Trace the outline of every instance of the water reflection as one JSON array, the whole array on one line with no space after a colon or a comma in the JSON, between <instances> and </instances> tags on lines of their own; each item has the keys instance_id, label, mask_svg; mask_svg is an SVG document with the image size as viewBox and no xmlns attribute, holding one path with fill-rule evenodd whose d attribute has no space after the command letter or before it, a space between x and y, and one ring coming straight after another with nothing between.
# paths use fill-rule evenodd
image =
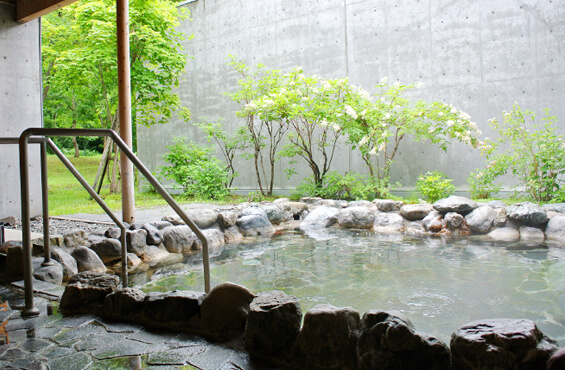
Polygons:
<instances>
[{"instance_id":1,"label":"water reflection","mask_svg":"<svg viewBox=\"0 0 565 370\"><path fill-rule=\"evenodd\" d=\"M328 303L338 306L352 306L362 313L371 309L400 310L413 322L418 330L430 333L447 342L453 330L470 321L488 318L528 318L535 321L543 332L565 346L565 251L550 245L534 248L528 243L495 244L478 240L437 238L420 238L349 231L338 229L330 229L311 237L298 232L291 232L255 242L226 247L222 254L213 259L211 272L213 285L228 281L239 283L256 292L277 289L298 297L304 312L318 303ZM201 290L203 285L200 263L192 260L174 266L155 270L145 277L136 277L138 283L151 282L141 286L145 291L181 289L188 290Z\"/></svg>"}]
</instances>

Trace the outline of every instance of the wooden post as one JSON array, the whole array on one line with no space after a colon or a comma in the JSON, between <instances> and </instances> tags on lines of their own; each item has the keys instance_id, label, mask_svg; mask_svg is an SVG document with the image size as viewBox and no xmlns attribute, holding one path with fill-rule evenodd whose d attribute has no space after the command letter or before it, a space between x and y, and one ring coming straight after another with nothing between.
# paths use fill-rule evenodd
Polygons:
<instances>
[{"instance_id":1,"label":"wooden post","mask_svg":"<svg viewBox=\"0 0 565 370\"><path fill-rule=\"evenodd\" d=\"M131 148L132 144L131 98L130 65L129 32L129 7L128 0L116 0L117 16L117 44L118 66L119 100L119 133L124 142ZM134 197L134 178L133 165L125 155L120 155L121 175L122 205L122 218L124 222L133 223L134 221L135 202Z\"/></svg>"}]
</instances>

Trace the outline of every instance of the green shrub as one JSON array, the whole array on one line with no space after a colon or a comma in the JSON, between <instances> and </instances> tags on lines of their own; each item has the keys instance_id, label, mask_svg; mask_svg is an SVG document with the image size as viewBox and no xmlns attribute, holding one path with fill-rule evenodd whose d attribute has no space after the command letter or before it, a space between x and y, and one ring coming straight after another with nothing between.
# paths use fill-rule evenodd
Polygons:
<instances>
[{"instance_id":1,"label":"green shrub","mask_svg":"<svg viewBox=\"0 0 565 370\"><path fill-rule=\"evenodd\" d=\"M297 188L296 192L291 195L292 199L297 199L301 197L320 197L326 199L353 200L374 198L377 191L377 186L374 180L369 177L353 173L347 173L343 175L336 171L330 171L323 178L322 187L317 186L312 177L305 178ZM384 193L389 194L387 188L385 192L382 188L378 193Z\"/></svg>"},{"instance_id":2,"label":"green shrub","mask_svg":"<svg viewBox=\"0 0 565 370\"><path fill-rule=\"evenodd\" d=\"M207 147L191 142L186 143L184 138L174 138L174 145L166 146L169 151L163 158L171 165L159 167L162 176L175 182L176 186L182 190L184 195L198 198L211 199L221 199L230 193L226 185L229 180L229 176L218 159L211 156L211 149Z\"/></svg>"},{"instance_id":3,"label":"green shrub","mask_svg":"<svg viewBox=\"0 0 565 370\"><path fill-rule=\"evenodd\" d=\"M455 190L455 186L451 184L452 179L447 178L447 176L441 172L437 171L429 172L423 175L420 175L416 183L416 188L428 202L433 203L440 199L445 198L453 194Z\"/></svg>"},{"instance_id":4,"label":"green shrub","mask_svg":"<svg viewBox=\"0 0 565 370\"><path fill-rule=\"evenodd\" d=\"M558 202L565 201L565 146L562 135L555 134L557 118L549 116L547 109L541 124L536 124L536 116L532 111L524 110L515 102L512 111L504 113L503 123L493 118L489 122L492 128L500 135L496 141L488 141L482 146L482 150L489 162L485 169L471 175L475 177L470 180L471 191L481 195L486 195L500 189L500 185L494 183L498 178L506 174L516 180L517 185L513 187L516 196L523 192L536 202Z\"/></svg>"}]
</instances>

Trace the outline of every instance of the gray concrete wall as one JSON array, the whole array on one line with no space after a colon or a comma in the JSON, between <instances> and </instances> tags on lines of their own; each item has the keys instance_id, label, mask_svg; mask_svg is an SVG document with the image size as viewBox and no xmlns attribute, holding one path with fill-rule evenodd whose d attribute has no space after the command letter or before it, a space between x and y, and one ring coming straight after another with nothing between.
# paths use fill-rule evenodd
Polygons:
<instances>
[{"instance_id":1,"label":"gray concrete wall","mask_svg":"<svg viewBox=\"0 0 565 370\"><path fill-rule=\"evenodd\" d=\"M406 83L421 81L425 85L413 97L448 102L469 113L486 135L492 137L487 124L489 118L502 116L502 110L510 110L515 100L525 108L539 112L548 107L560 120L560 133L565 133L565 1L504 0L413 0L395 1L373 0L200 0L184 5L192 12L192 20L181 24L181 31L195 36L184 44L190 57L187 73L178 90L184 105L191 109L195 120L205 117L225 119L228 126L235 127L239 125L233 111L237 109L222 93L235 90L237 76L226 64L228 54L237 55L249 65L261 62L270 68L289 69L300 64L307 73L329 78L346 77L370 91L383 76ZM404 141L392 172L392 182L398 181L406 188L413 188L418 175L428 170L441 170L454 180L454 184L465 190L468 173L483 165L483 159L477 151L456 143L445 153L427 144ZM173 136L185 136L204 142L196 128L173 119L169 125L138 129L139 155L153 169L163 162L161 158ZM358 154L342 145L335 169L366 173ZM236 186L245 191L256 188L252 163L241 160L238 167L240 174ZM290 182L280 170L276 185L278 189L294 188L302 176L296 176ZM298 174L309 175L303 165ZM285 161L280 161L279 170L288 165Z\"/></svg>"},{"instance_id":2,"label":"gray concrete wall","mask_svg":"<svg viewBox=\"0 0 565 370\"><path fill-rule=\"evenodd\" d=\"M35 20L22 25L13 21L14 6L0 3L0 137L19 137L22 131L29 127L41 127L41 111L40 90L41 86L40 71L39 42L39 21ZM0 145L0 218L11 216L20 217L20 190L18 145ZM41 198L39 170L39 153L37 145L31 145L30 152L31 216L41 214Z\"/></svg>"}]
</instances>

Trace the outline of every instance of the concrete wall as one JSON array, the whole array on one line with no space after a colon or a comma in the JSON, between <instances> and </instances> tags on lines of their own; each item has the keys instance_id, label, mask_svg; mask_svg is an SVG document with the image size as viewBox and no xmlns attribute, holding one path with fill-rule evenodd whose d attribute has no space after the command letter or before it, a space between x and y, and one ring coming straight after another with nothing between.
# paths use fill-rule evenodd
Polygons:
<instances>
[{"instance_id":1,"label":"concrete wall","mask_svg":"<svg viewBox=\"0 0 565 370\"><path fill-rule=\"evenodd\" d=\"M180 25L183 32L195 35L192 40L185 42L187 53L195 58L189 61L187 73L178 90L184 105L192 110L194 119L223 117L231 128L239 125L233 112L238 108L221 93L235 90L237 75L225 64L228 54L237 55L250 66L260 62L271 68L287 69L301 64L307 73L330 78L345 77L369 90L383 77L407 83L421 81L426 85L413 97L448 102L469 113L486 135L492 137L487 124L488 118L501 117L502 110L510 110L515 100L525 108L538 111L548 107L561 121L560 133L565 133L565 1L504 0L413 0L395 1L373 0L200 0L183 5L192 12L192 20ZM468 173L483 165L483 160L478 151L455 144L445 153L426 144L404 141L392 172L393 182L398 181L408 188L413 187L418 175L428 170L441 170L453 179L456 185L465 190ZM138 129L139 155L153 169L162 162L161 157L173 136L186 136L204 142L197 129L173 119L169 125ZM357 153L342 145L335 169L363 173L365 169ZM241 175L236 181L238 189L247 190L256 188L252 163L241 160L238 169ZM279 190L292 188L300 181L301 175L289 181L280 170L276 186ZM283 168L289 164L282 160L278 167ZM308 171L302 167L299 174L308 175Z\"/></svg>"},{"instance_id":2,"label":"concrete wall","mask_svg":"<svg viewBox=\"0 0 565 370\"><path fill-rule=\"evenodd\" d=\"M40 90L41 86L40 71L39 42L39 21L34 21L21 25L13 21L14 6L0 3L0 137L19 137L22 131L29 127L36 127L41 126L41 111ZM0 218L11 216L20 217L20 201L19 158L17 145L0 145ZM37 145L31 145L30 150L30 182L32 186L31 193L31 216L41 214L41 198L39 170L39 153Z\"/></svg>"}]
</instances>

